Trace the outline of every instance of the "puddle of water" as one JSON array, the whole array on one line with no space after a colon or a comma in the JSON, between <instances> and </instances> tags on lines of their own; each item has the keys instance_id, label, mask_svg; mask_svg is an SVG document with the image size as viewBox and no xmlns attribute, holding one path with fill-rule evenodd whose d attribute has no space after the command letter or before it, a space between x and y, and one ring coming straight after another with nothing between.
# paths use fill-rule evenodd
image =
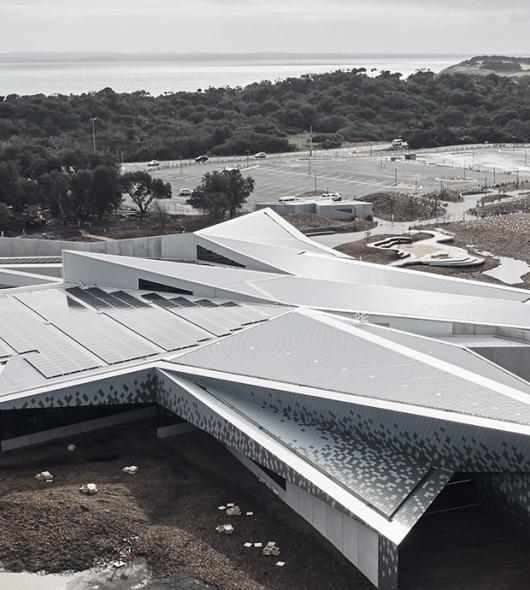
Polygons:
<instances>
[{"instance_id":1,"label":"puddle of water","mask_svg":"<svg viewBox=\"0 0 530 590\"><path fill-rule=\"evenodd\" d=\"M7 590L66 590L68 582L76 579L79 575L50 575L52 574L43 575L31 573L13 573L0 571L0 588Z\"/></svg>"},{"instance_id":2,"label":"puddle of water","mask_svg":"<svg viewBox=\"0 0 530 590\"><path fill-rule=\"evenodd\" d=\"M118 569L109 566L102 570L89 570L73 574L58 575L48 574L44 575L29 573L11 573L0 570L0 590L148 590L152 587L158 590L216 590L215 587L181 573L162 579L153 579L149 568L144 560L137 560L134 564Z\"/></svg>"},{"instance_id":3,"label":"puddle of water","mask_svg":"<svg viewBox=\"0 0 530 590\"><path fill-rule=\"evenodd\" d=\"M496 268L486 271L483 274L490 276L510 285L514 285L522 282L522 277L530 271L530 265L525 261L499 256L498 259L500 263Z\"/></svg>"}]
</instances>

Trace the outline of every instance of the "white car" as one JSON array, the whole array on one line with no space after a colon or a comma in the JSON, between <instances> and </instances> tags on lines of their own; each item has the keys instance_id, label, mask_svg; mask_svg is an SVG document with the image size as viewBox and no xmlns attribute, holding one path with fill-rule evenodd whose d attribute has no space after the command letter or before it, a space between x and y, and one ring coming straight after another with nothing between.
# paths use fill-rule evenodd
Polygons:
<instances>
[{"instance_id":1,"label":"white car","mask_svg":"<svg viewBox=\"0 0 530 590\"><path fill-rule=\"evenodd\" d=\"M340 201L342 200L342 196L340 193L336 192L330 192L326 193L322 193L321 198L325 199L329 199L333 201Z\"/></svg>"},{"instance_id":2,"label":"white car","mask_svg":"<svg viewBox=\"0 0 530 590\"><path fill-rule=\"evenodd\" d=\"M266 158L266 153L264 152L259 152L254 155L255 160L256 159L262 159Z\"/></svg>"},{"instance_id":3,"label":"white car","mask_svg":"<svg viewBox=\"0 0 530 590\"><path fill-rule=\"evenodd\" d=\"M156 167L160 164L158 160L154 159L147 163L147 166L152 167Z\"/></svg>"},{"instance_id":4,"label":"white car","mask_svg":"<svg viewBox=\"0 0 530 590\"><path fill-rule=\"evenodd\" d=\"M231 172L239 170L239 168L235 167L228 167L228 166L223 169L224 172Z\"/></svg>"},{"instance_id":5,"label":"white car","mask_svg":"<svg viewBox=\"0 0 530 590\"><path fill-rule=\"evenodd\" d=\"M179 196L191 196L193 192L193 190L188 188L181 188L179 192Z\"/></svg>"}]
</instances>

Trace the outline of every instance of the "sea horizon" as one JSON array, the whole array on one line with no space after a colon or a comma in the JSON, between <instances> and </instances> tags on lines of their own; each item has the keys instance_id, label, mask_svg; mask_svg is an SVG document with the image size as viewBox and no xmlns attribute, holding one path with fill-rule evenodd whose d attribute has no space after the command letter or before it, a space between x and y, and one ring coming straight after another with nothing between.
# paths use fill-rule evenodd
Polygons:
<instances>
[{"instance_id":1,"label":"sea horizon","mask_svg":"<svg viewBox=\"0 0 530 590\"><path fill-rule=\"evenodd\" d=\"M384 70L399 72L405 77L418 70L427 69L437 73L451 65L473 56L469 54L441 53L322 53L280 52L224 53L195 52L185 53L59 52L14 52L0 54L0 95L69 94L92 93L109 87L118 92L146 91L153 95L183 91L195 91L212 87L236 87L266 80L273 81L310 74L320 74L341 69L366 68L369 75L375 75Z\"/></svg>"}]
</instances>

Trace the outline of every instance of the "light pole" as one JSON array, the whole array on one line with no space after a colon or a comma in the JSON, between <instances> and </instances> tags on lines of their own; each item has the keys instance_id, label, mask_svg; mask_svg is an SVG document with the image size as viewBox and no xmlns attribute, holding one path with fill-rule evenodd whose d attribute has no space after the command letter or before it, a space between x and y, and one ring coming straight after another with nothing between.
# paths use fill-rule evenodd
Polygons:
<instances>
[{"instance_id":1,"label":"light pole","mask_svg":"<svg viewBox=\"0 0 530 590\"><path fill-rule=\"evenodd\" d=\"M92 126L92 135L93 151L94 156L96 152L96 144L95 125L95 121L99 118L95 117L91 117L90 122L91 120Z\"/></svg>"},{"instance_id":2,"label":"light pole","mask_svg":"<svg viewBox=\"0 0 530 590\"><path fill-rule=\"evenodd\" d=\"M249 162L250 152L248 149L246 152L247 166L248 169L249 167Z\"/></svg>"}]
</instances>

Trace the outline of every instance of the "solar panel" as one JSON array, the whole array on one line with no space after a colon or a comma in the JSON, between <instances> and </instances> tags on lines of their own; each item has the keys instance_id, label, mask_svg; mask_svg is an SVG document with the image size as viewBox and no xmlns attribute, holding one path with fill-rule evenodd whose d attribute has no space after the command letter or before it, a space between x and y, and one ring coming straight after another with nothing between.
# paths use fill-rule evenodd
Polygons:
<instances>
[{"instance_id":1,"label":"solar panel","mask_svg":"<svg viewBox=\"0 0 530 590\"><path fill-rule=\"evenodd\" d=\"M212 307L217 307L218 305L210 300L206 299L203 299L195 301L196 304L203 307L214 308Z\"/></svg>"},{"instance_id":2,"label":"solar panel","mask_svg":"<svg viewBox=\"0 0 530 590\"><path fill-rule=\"evenodd\" d=\"M111 317L167 351L172 351L195 345L199 342L211 339L211 334L183 319L160 308L149 307L142 309L114 310L105 312Z\"/></svg>"},{"instance_id":3,"label":"solar panel","mask_svg":"<svg viewBox=\"0 0 530 590\"><path fill-rule=\"evenodd\" d=\"M67 288L66 290L68 293L86 303L92 307L96 309L104 309L110 307L110 304L95 296L86 290L79 287Z\"/></svg>"},{"instance_id":4,"label":"solar panel","mask_svg":"<svg viewBox=\"0 0 530 590\"><path fill-rule=\"evenodd\" d=\"M162 350L142 339L104 314L69 312L64 292L55 289L51 290L20 294L16 296L32 309L44 317L66 335L79 344L107 363L112 364L159 354ZM77 296L90 298L95 296L82 289L72 292ZM112 310L109 304L105 303L105 310Z\"/></svg>"},{"instance_id":5,"label":"solar panel","mask_svg":"<svg viewBox=\"0 0 530 590\"><path fill-rule=\"evenodd\" d=\"M211 317L210 309L197 307L193 308L179 308L171 309L171 312L189 321L216 336L224 336L229 334L231 330L231 327L222 322L217 321Z\"/></svg>"},{"instance_id":6,"label":"solar panel","mask_svg":"<svg viewBox=\"0 0 530 590\"><path fill-rule=\"evenodd\" d=\"M181 307L197 307L197 305L195 302L191 301L190 300L183 297L176 297L171 299L174 303Z\"/></svg>"},{"instance_id":7,"label":"solar panel","mask_svg":"<svg viewBox=\"0 0 530 590\"><path fill-rule=\"evenodd\" d=\"M40 354L30 355L34 359L33 366L46 377L50 378L103 366L102 362L95 358L54 327L30 311L20 302L11 297L1 301L0 323L2 327L1 334L3 339L20 354L31 352L37 352ZM46 299L47 290L33 294ZM63 299L66 305L64 294Z\"/></svg>"},{"instance_id":8,"label":"solar panel","mask_svg":"<svg viewBox=\"0 0 530 590\"><path fill-rule=\"evenodd\" d=\"M149 306L144 302L130 294L124 291L120 290L121 291L115 291L111 293L116 298L117 298L131 306L135 308L144 308Z\"/></svg>"},{"instance_id":9,"label":"solar panel","mask_svg":"<svg viewBox=\"0 0 530 590\"><path fill-rule=\"evenodd\" d=\"M151 293L142 295L143 298L152 303L156 305L165 309L175 308L179 307L175 302L171 300L161 296L155 293Z\"/></svg>"},{"instance_id":10,"label":"solar panel","mask_svg":"<svg viewBox=\"0 0 530 590\"><path fill-rule=\"evenodd\" d=\"M105 291L97 287L87 288L86 292L109 304L111 307L124 308L130 308L131 306L120 299Z\"/></svg>"},{"instance_id":11,"label":"solar panel","mask_svg":"<svg viewBox=\"0 0 530 590\"><path fill-rule=\"evenodd\" d=\"M85 311L87 310L87 307L86 307L78 301L72 298L67 296L66 298L67 302L69 308L74 310Z\"/></svg>"},{"instance_id":12,"label":"solar panel","mask_svg":"<svg viewBox=\"0 0 530 590\"><path fill-rule=\"evenodd\" d=\"M14 354L13 350L6 345L1 339L0 341L0 357L8 357L14 355Z\"/></svg>"}]
</instances>

